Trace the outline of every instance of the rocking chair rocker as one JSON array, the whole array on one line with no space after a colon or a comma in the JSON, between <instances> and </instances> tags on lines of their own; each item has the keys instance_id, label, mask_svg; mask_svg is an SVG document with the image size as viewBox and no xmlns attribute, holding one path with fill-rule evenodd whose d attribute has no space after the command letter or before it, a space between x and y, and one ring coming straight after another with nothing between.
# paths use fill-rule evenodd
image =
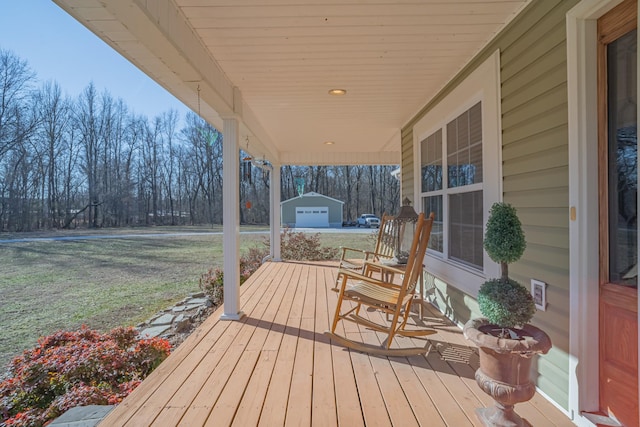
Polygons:
<instances>
[{"instance_id":1,"label":"rocking chair rocker","mask_svg":"<svg viewBox=\"0 0 640 427\"><path fill-rule=\"evenodd\" d=\"M400 269L378 262L365 261L362 272L356 272L350 269L339 268L338 273L339 292L337 305L330 332L325 333L334 341L346 347L368 353L389 356L405 356L428 353L430 346L427 342L426 347L391 348L393 338L397 335L409 337L420 337L436 333L434 330L405 330L417 282L423 267L422 263L427 247L435 215L432 212L427 220L421 212L417 222L408 261L404 269ZM339 320L347 320L379 332L384 332L388 334L381 347L350 340L335 333ZM389 324L381 324L362 317L360 311L363 305L384 312L390 319ZM348 309L343 313L342 305L346 301L355 302L355 307ZM393 283L393 278L397 275L402 275L402 284Z\"/></svg>"}]
</instances>

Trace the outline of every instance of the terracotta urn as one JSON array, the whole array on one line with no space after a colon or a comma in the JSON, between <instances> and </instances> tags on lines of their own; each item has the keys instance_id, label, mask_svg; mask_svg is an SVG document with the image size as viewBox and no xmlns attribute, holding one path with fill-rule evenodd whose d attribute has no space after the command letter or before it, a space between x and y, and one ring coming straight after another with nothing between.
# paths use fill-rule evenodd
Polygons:
<instances>
[{"instance_id":1,"label":"terracotta urn","mask_svg":"<svg viewBox=\"0 0 640 427\"><path fill-rule=\"evenodd\" d=\"M464 336L479 347L480 366L475 375L476 382L484 392L490 395L497 402L494 407L476 409L476 414L481 422L486 426L499 427L518 427L530 425L514 412L514 404L528 401L535 393L535 386L530 377L530 372L532 357L537 354L546 354L552 346L551 341L547 334L538 328L528 324L521 329L513 330L518 335L518 339L502 338L493 332L500 329L484 318L470 320L463 328Z\"/></svg>"}]
</instances>

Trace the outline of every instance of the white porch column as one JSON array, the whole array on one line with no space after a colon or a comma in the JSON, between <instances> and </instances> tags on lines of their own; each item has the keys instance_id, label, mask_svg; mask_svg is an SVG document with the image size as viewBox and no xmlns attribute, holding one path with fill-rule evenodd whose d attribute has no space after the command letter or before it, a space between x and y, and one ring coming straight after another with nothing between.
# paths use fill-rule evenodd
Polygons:
<instances>
[{"instance_id":1,"label":"white porch column","mask_svg":"<svg viewBox=\"0 0 640 427\"><path fill-rule=\"evenodd\" d=\"M280 207L281 189L281 169L279 164L274 164L271 172L270 195L270 255L272 261L281 261L281 241L280 237L281 227L281 211Z\"/></svg>"},{"instance_id":2,"label":"white porch column","mask_svg":"<svg viewBox=\"0 0 640 427\"><path fill-rule=\"evenodd\" d=\"M238 320L245 314L240 309L239 289L240 285L239 252L239 124L236 118L223 119L223 243L224 261L223 265L224 279L224 312L221 316L221 320Z\"/></svg>"}]
</instances>

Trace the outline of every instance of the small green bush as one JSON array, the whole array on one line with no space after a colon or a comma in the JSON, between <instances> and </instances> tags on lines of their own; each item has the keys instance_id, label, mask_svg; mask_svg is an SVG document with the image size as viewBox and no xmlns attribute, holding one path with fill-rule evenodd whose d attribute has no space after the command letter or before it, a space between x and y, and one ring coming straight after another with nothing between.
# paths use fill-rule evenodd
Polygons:
<instances>
[{"instance_id":1,"label":"small green bush","mask_svg":"<svg viewBox=\"0 0 640 427\"><path fill-rule=\"evenodd\" d=\"M13 359L0 382L0 426L38 427L59 416L67 410L76 406L117 404L137 387L145 377L170 354L170 343L161 338L139 339L137 330L133 328L117 328L105 334L83 327L77 331L62 331L40 339L36 347Z\"/></svg>"},{"instance_id":2,"label":"small green bush","mask_svg":"<svg viewBox=\"0 0 640 427\"><path fill-rule=\"evenodd\" d=\"M494 203L490 210L490 214L487 224L484 242L484 247L492 260L498 263L511 263L517 261L523 254L526 247L526 243L523 230L515 208L509 204L505 203Z\"/></svg>"},{"instance_id":3,"label":"small green bush","mask_svg":"<svg viewBox=\"0 0 640 427\"><path fill-rule=\"evenodd\" d=\"M520 327L528 323L535 313L536 309L531 295L525 287L513 280L509 280L505 282L501 279L493 279L482 284L478 294L478 302L481 313L488 319L490 323L497 325L502 328L511 328Z\"/></svg>"}]
</instances>

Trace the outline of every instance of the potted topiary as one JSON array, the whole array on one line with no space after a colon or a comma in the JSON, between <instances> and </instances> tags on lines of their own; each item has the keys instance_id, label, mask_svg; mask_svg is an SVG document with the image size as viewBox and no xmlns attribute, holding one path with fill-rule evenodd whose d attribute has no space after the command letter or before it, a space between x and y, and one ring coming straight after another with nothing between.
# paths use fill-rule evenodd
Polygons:
<instances>
[{"instance_id":1,"label":"potted topiary","mask_svg":"<svg viewBox=\"0 0 640 427\"><path fill-rule=\"evenodd\" d=\"M546 354L551 347L551 342L547 334L528 323L534 315L536 309L531 294L524 286L508 277L508 264L516 261L523 255L526 245L523 231L515 208L505 203L495 203L491 208L485 234L484 247L491 259L501 264L501 277L484 282L478 291L478 303L480 311L485 318L472 319L465 325L463 330L465 337L476 344L480 350L480 366L475 375L476 381L482 390L491 396L497 402L494 407L476 409L476 415L485 426L527 426L526 422L514 412L514 404L530 400L535 393L535 386L530 379L531 357L536 354Z\"/></svg>"}]
</instances>

